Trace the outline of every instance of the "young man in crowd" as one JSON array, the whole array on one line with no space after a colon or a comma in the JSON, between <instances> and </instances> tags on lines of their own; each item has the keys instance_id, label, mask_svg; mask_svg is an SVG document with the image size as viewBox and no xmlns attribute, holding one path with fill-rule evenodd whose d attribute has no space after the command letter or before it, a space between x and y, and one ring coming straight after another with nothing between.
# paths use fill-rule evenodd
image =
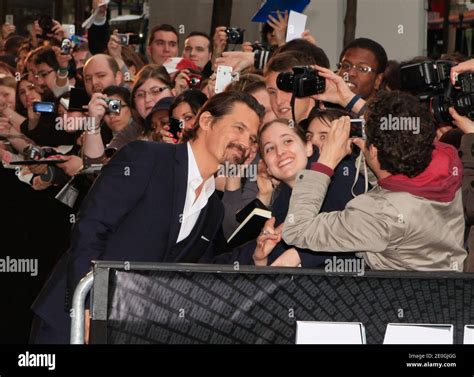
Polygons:
<instances>
[{"instance_id":1,"label":"young man in crowd","mask_svg":"<svg viewBox=\"0 0 474 377\"><path fill-rule=\"evenodd\" d=\"M359 251L369 268L379 270L462 271L467 252L463 249L464 231L464 219L461 188L462 168L456 149L446 144L434 142L435 128L429 113L414 96L396 91L378 93L370 104L366 113L366 140L361 139L349 140L350 124L348 117L338 119L332 126L318 160L310 170L301 171L293 190L288 213L282 233L283 238L289 245L321 251ZM341 160L350 152L352 143L356 144L364 153L369 166L378 178L378 185L374 189L351 200L343 211L319 213L329 183L334 170ZM402 117L413 121L412 126L402 130L393 130L382 126L382 122ZM283 256L285 265L297 266L299 262L294 252Z\"/></svg>"},{"instance_id":2,"label":"young man in crowd","mask_svg":"<svg viewBox=\"0 0 474 377\"><path fill-rule=\"evenodd\" d=\"M199 32L191 32L185 40L183 53L182 56L186 59L188 59L192 61L202 70L211 59L212 55L212 50L210 37L207 34Z\"/></svg>"},{"instance_id":3,"label":"young man in crowd","mask_svg":"<svg viewBox=\"0 0 474 377\"><path fill-rule=\"evenodd\" d=\"M150 33L147 50L151 60L155 64L161 65L169 58L178 56L179 38L178 32L176 30L173 26L166 24L154 26Z\"/></svg>"}]
</instances>

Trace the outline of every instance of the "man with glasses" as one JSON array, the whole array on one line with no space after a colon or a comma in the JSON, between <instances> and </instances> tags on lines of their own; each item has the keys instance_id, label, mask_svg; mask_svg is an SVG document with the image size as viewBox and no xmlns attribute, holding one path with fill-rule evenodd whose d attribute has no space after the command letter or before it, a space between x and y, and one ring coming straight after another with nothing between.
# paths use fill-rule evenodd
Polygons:
<instances>
[{"instance_id":1,"label":"man with glasses","mask_svg":"<svg viewBox=\"0 0 474 377\"><path fill-rule=\"evenodd\" d=\"M38 92L42 94L46 93L50 90L56 98L69 91L71 86L68 80L68 68L69 62L73 57L70 55L62 55L58 47L46 47L41 47L35 50L34 64L35 72L32 72L32 76Z\"/></svg>"},{"instance_id":2,"label":"man with glasses","mask_svg":"<svg viewBox=\"0 0 474 377\"><path fill-rule=\"evenodd\" d=\"M344 80L352 91L354 93L366 101L375 95L380 88L383 80L383 76L387 63L387 55L384 48L378 43L373 40L366 38L358 38L349 43L341 52L338 67L338 73Z\"/></svg>"}]
</instances>

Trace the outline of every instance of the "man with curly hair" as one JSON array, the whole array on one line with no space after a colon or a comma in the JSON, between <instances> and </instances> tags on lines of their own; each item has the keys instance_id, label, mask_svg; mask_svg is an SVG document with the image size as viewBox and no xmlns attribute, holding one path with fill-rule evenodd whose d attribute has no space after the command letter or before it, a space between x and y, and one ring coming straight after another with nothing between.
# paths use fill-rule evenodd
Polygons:
<instances>
[{"instance_id":1,"label":"man with curly hair","mask_svg":"<svg viewBox=\"0 0 474 377\"><path fill-rule=\"evenodd\" d=\"M463 247L464 223L461 189L462 181L462 165L456 150L452 146L434 141L435 128L429 114L415 97L398 91L378 93L369 104L366 116L366 139L350 139L350 123L347 117L336 120L332 126L318 160L311 169L302 171L298 176L291 200L282 235L286 243L307 249L332 252L359 252L371 269L384 270L414 270L423 271L446 270L461 271L467 254ZM367 163L378 178L378 185L370 191L351 200L343 211L318 213L323 201L334 170L339 163L351 150L352 143L363 150ZM392 122L397 119L416 121L418 127L386 127L387 118ZM286 255L289 265L296 263L294 255Z\"/></svg>"}]
</instances>

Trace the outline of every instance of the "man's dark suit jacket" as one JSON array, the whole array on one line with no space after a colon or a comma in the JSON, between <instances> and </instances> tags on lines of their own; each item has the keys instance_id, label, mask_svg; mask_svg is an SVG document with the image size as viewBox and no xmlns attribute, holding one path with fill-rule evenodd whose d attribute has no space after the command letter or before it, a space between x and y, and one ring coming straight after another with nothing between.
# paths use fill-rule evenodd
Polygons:
<instances>
[{"instance_id":1,"label":"man's dark suit jacket","mask_svg":"<svg viewBox=\"0 0 474 377\"><path fill-rule=\"evenodd\" d=\"M47 324L66 334L63 339L67 341L69 334L70 317L64 302L71 302L74 290L80 280L90 269L90 260L103 260L153 262L197 262L210 263L214 258L214 247L212 241L221 225L224 213L223 205L215 193L210 197L207 205L203 208L196 224L189 236L180 243L176 244L181 225L180 220L186 199L188 168L188 153L186 144L177 145L140 141L135 141L122 148L103 170L84 201L72 233L71 248L58 263L52 275L33 305L34 312Z\"/></svg>"}]
</instances>

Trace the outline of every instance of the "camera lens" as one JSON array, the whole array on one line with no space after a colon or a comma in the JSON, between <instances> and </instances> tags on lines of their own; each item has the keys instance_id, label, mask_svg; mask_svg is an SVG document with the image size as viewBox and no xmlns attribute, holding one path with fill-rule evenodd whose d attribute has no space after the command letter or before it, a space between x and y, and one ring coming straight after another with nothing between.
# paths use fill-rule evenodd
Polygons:
<instances>
[{"instance_id":1,"label":"camera lens","mask_svg":"<svg viewBox=\"0 0 474 377\"><path fill-rule=\"evenodd\" d=\"M286 92L291 92L293 91L294 79L294 74L291 72L281 72L277 77L277 85L278 89L279 89Z\"/></svg>"}]
</instances>

